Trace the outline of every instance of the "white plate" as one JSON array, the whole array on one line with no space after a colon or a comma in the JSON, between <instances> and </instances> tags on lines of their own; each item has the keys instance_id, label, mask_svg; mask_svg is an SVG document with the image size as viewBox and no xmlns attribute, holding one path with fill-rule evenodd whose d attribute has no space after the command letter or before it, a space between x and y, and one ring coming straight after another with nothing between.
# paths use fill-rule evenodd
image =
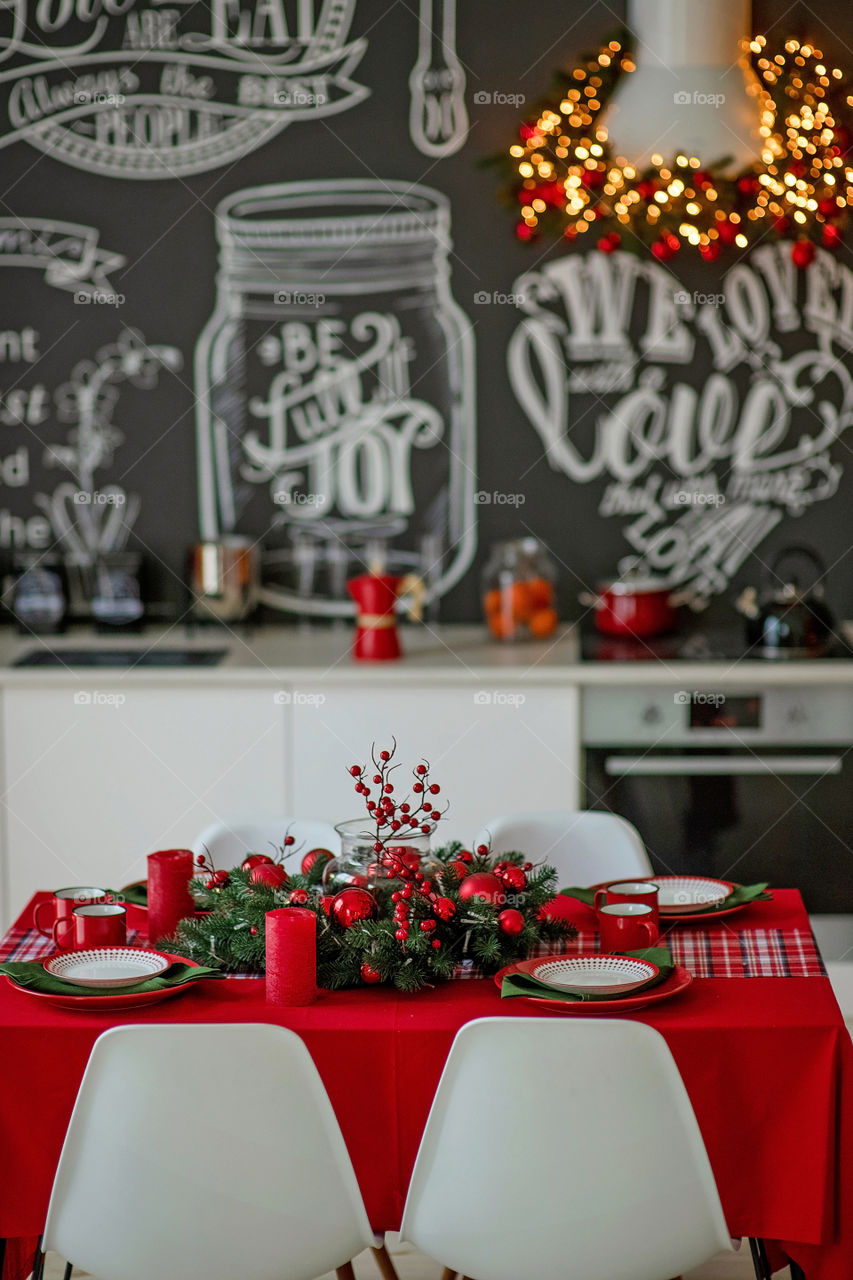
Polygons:
<instances>
[{"instance_id":1,"label":"white plate","mask_svg":"<svg viewBox=\"0 0 853 1280\"><path fill-rule=\"evenodd\" d=\"M732 884L704 877L664 877L655 877L652 882L659 886L658 904L660 913L677 913L691 909L699 909L720 903L728 897L732 891Z\"/></svg>"},{"instance_id":2,"label":"white plate","mask_svg":"<svg viewBox=\"0 0 853 1280\"><path fill-rule=\"evenodd\" d=\"M105 947L55 955L44 962L44 969L53 976L70 984L107 989L121 988L150 979L163 973L169 968L171 961L159 952L139 948L119 947Z\"/></svg>"},{"instance_id":3,"label":"white plate","mask_svg":"<svg viewBox=\"0 0 853 1280\"><path fill-rule=\"evenodd\" d=\"M597 994L626 993L643 985L658 975L660 969L651 962L636 958L607 955L586 955L552 961L544 961L533 969L533 977L556 987Z\"/></svg>"}]
</instances>

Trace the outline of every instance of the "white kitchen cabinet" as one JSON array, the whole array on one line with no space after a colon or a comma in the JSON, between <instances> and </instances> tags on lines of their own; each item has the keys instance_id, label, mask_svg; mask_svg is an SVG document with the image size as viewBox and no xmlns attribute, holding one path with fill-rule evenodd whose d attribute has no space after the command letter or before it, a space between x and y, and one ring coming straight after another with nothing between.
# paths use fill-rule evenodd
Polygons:
<instances>
[{"instance_id":1,"label":"white kitchen cabinet","mask_svg":"<svg viewBox=\"0 0 853 1280\"><path fill-rule=\"evenodd\" d=\"M8 688L3 693L4 784L3 788L4 870L0 908L6 926L35 890L83 883L116 887L145 875L145 855L155 849L188 845L204 826L222 816L286 812L285 720L290 711L272 689L231 687L153 687L127 683L94 688L61 686Z\"/></svg>"},{"instance_id":2,"label":"white kitchen cabinet","mask_svg":"<svg viewBox=\"0 0 853 1280\"><path fill-rule=\"evenodd\" d=\"M439 683L398 689L361 683L358 688L325 686L322 701L293 700L291 721L292 743L288 755L295 808L301 815L332 817L336 821L362 814L362 799L354 794L348 765L369 762L370 743L389 748L395 734L401 766L396 783L399 794L412 782L410 771L424 755L430 762L433 779L441 785L440 799L450 801L450 811L439 827L439 835L468 842L488 818L514 810L573 808L580 803L580 773L577 690L570 687L497 688L472 683L468 686Z\"/></svg>"}]
</instances>

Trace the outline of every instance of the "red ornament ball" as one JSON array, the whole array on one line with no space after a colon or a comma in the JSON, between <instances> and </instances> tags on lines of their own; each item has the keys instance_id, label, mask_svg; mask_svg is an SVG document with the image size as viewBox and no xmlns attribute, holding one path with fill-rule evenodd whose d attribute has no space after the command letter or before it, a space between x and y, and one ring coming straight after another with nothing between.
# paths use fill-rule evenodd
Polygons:
<instances>
[{"instance_id":1,"label":"red ornament ball","mask_svg":"<svg viewBox=\"0 0 853 1280\"><path fill-rule=\"evenodd\" d=\"M465 863L469 863L474 860L474 856L471 851L463 849L456 854L456 859Z\"/></svg>"},{"instance_id":2,"label":"red ornament ball","mask_svg":"<svg viewBox=\"0 0 853 1280\"><path fill-rule=\"evenodd\" d=\"M463 879L469 874L469 865L463 860L459 858L449 862L445 868L455 873L455 879L458 881Z\"/></svg>"},{"instance_id":3,"label":"red ornament ball","mask_svg":"<svg viewBox=\"0 0 853 1280\"><path fill-rule=\"evenodd\" d=\"M377 905L373 895L363 888L349 886L337 894L334 898L331 905L331 915L337 924L346 929L350 928L365 920L371 919L376 915Z\"/></svg>"},{"instance_id":4,"label":"red ornament ball","mask_svg":"<svg viewBox=\"0 0 853 1280\"><path fill-rule=\"evenodd\" d=\"M368 985L372 985L382 982L382 976L378 969L366 962L360 967L360 975L362 982Z\"/></svg>"},{"instance_id":5,"label":"red ornament ball","mask_svg":"<svg viewBox=\"0 0 853 1280\"><path fill-rule=\"evenodd\" d=\"M475 872L466 876L460 887L459 892L461 898L466 901L477 900L492 906L502 906L505 902L505 893L504 888L499 878L491 872Z\"/></svg>"},{"instance_id":6,"label":"red ornament ball","mask_svg":"<svg viewBox=\"0 0 853 1280\"><path fill-rule=\"evenodd\" d=\"M288 876L283 866L272 861L255 866L251 871L250 880L251 884L263 884L274 889L282 888L288 882Z\"/></svg>"},{"instance_id":7,"label":"red ornament ball","mask_svg":"<svg viewBox=\"0 0 853 1280\"><path fill-rule=\"evenodd\" d=\"M250 871L257 866L274 863L270 856L261 854L251 854L244 859L241 865L242 871Z\"/></svg>"},{"instance_id":8,"label":"red ornament ball","mask_svg":"<svg viewBox=\"0 0 853 1280\"><path fill-rule=\"evenodd\" d=\"M815 248L812 242L804 239L796 241L792 247L791 256L793 262L800 269L804 269L810 265L814 259L815 255Z\"/></svg>"},{"instance_id":9,"label":"red ornament ball","mask_svg":"<svg viewBox=\"0 0 853 1280\"><path fill-rule=\"evenodd\" d=\"M513 908L509 908L501 912L498 917L499 926L502 932L508 936L518 936L522 931L524 927L524 918L521 912Z\"/></svg>"},{"instance_id":10,"label":"red ornament ball","mask_svg":"<svg viewBox=\"0 0 853 1280\"><path fill-rule=\"evenodd\" d=\"M331 860L334 856L331 851L325 848L318 847L307 852L304 856L301 862L301 868L302 874L307 875L319 860L326 861Z\"/></svg>"},{"instance_id":11,"label":"red ornament ball","mask_svg":"<svg viewBox=\"0 0 853 1280\"><path fill-rule=\"evenodd\" d=\"M527 885L527 877L524 872L519 866L512 864L499 876L505 888L517 892L523 890Z\"/></svg>"},{"instance_id":12,"label":"red ornament ball","mask_svg":"<svg viewBox=\"0 0 853 1280\"><path fill-rule=\"evenodd\" d=\"M303 888L297 888L292 891L289 899L290 905L295 905L299 906L303 905L309 901L309 893Z\"/></svg>"}]
</instances>

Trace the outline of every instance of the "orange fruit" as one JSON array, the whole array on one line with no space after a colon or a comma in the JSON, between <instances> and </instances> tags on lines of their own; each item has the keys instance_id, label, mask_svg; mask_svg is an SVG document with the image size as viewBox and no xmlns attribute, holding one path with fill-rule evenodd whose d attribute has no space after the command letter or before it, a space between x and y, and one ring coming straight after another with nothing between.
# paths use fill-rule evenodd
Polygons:
<instances>
[{"instance_id":1,"label":"orange fruit","mask_svg":"<svg viewBox=\"0 0 853 1280\"><path fill-rule=\"evenodd\" d=\"M535 611L552 607L554 603L554 590L552 584L543 578L539 577L532 580L527 583L531 610Z\"/></svg>"},{"instance_id":2,"label":"orange fruit","mask_svg":"<svg viewBox=\"0 0 853 1280\"><path fill-rule=\"evenodd\" d=\"M513 638L515 630L512 619L503 613L497 612L493 612L488 615L487 620L490 631L495 638L502 640Z\"/></svg>"},{"instance_id":3,"label":"orange fruit","mask_svg":"<svg viewBox=\"0 0 853 1280\"><path fill-rule=\"evenodd\" d=\"M487 616L500 611L502 599L500 590L492 589L485 594L484 601L484 609Z\"/></svg>"},{"instance_id":4,"label":"orange fruit","mask_svg":"<svg viewBox=\"0 0 853 1280\"><path fill-rule=\"evenodd\" d=\"M538 638L544 638L550 636L556 628L558 623L558 615L555 609L551 608L538 609L529 619L529 628L532 635Z\"/></svg>"},{"instance_id":5,"label":"orange fruit","mask_svg":"<svg viewBox=\"0 0 853 1280\"><path fill-rule=\"evenodd\" d=\"M504 587L503 594L505 603L509 610L515 622L527 622L531 612L531 601L529 585L527 582L514 582Z\"/></svg>"}]
</instances>

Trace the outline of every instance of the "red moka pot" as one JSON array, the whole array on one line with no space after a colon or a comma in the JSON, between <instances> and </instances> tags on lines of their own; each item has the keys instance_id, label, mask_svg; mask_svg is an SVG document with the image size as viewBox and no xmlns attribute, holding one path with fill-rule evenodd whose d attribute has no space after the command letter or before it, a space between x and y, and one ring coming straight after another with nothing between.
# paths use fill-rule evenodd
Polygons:
<instances>
[{"instance_id":1,"label":"red moka pot","mask_svg":"<svg viewBox=\"0 0 853 1280\"><path fill-rule=\"evenodd\" d=\"M410 595L413 599L407 614L416 621L420 619L424 585L415 575L400 576L384 574L365 574L347 581L347 589L356 604L356 631L353 648L354 659L366 661L385 661L398 659L402 653L397 625L396 607L399 597Z\"/></svg>"}]
</instances>

